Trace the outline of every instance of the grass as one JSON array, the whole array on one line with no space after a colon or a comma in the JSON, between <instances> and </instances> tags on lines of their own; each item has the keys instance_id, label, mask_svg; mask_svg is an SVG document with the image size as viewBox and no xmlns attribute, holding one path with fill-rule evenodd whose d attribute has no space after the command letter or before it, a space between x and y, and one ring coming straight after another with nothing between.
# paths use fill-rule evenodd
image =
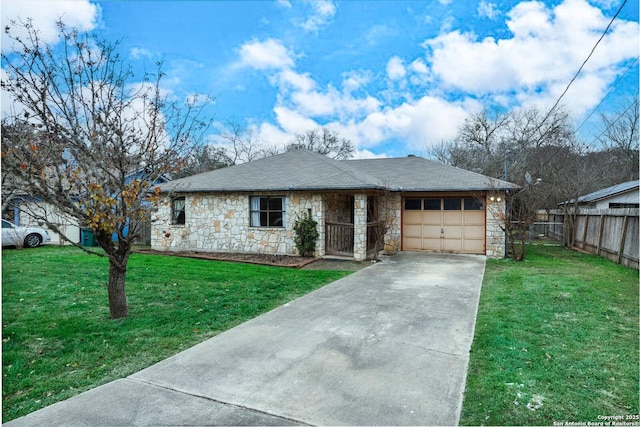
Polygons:
<instances>
[{"instance_id":1,"label":"grass","mask_svg":"<svg viewBox=\"0 0 640 427\"><path fill-rule=\"evenodd\" d=\"M115 379L124 377L269 310L348 274L348 272L298 270L242 264L149 255L132 255L129 264L127 282L129 318L116 321L109 320L106 286L108 275L108 263L106 259L86 254L75 248L41 247L28 250L6 250L2 252L2 348L3 394L2 417L5 422Z\"/></svg>"},{"instance_id":2,"label":"grass","mask_svg":"<svg viewBox=\"0 0 640 427\"><path fill-rule=\"evenodd\" d=\"M639 288L638 271L620 266L599 257L572 252L561 247L529 246L526 260L520 263L504 260L488 260L476 325L461 421L461 425L551 425L555 422L602 422L601 416L623 416L620 421L639 420L632 416L639 414Z\"/></svg>"}]
</instances>

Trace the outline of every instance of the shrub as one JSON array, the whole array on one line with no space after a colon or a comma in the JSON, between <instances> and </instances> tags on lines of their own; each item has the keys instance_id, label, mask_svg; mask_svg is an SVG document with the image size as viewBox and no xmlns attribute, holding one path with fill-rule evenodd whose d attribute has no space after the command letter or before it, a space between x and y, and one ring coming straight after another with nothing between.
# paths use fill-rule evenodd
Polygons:
<instances>
[{"instance_id":1,"label":"shrub","mask_svg":"<svg viewBox=\"0 0 640 427\"><path fill-rule=\"evenodd\" d=\"M308 213L297 219L294 225L295 237L294 241L300 255L304 256L309 252L312 256L315 251L316 243L319 234L317 230L317 222L312 217L310 211Z\"/></svg>"}]
</instances>

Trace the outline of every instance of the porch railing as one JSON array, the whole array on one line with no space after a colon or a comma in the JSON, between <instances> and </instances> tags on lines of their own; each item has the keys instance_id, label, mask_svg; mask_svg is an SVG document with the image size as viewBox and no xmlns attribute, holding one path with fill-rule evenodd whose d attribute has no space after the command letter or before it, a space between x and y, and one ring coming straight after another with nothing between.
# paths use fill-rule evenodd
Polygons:
<instances>
[{"instance_id":1,"label":"porch railing","mask_svg":"<svg viewBox=\"0 0 640 427\"><path fill-rule=\"evenodd\" d=\"M326 243L325 252L329 255L333 255L354 256L354 225L346 223L327 223L325 225L325 239Z\"/></svg>"}]
</instances>

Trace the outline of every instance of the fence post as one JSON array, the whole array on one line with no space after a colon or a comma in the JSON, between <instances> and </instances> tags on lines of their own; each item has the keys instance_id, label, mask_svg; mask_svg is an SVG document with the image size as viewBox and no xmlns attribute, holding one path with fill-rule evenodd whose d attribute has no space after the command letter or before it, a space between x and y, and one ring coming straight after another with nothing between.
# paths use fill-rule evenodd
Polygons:
<instances>
[{"instance_id":1,"label":"fence post","mask_svg":"<svg viewBox=\"0 0 640 427\"><path fill-rule=\"evenodd\" d=\"M622 261L624 248L626 240L626 235L628 224L629 216L625 214L623 222L623 227L620 244L617 264L621 264Z\"/></svg>"},{"instance_id":2,"label":"fence post","mask_svg":"<svg viewBox=\"0 0 640 427\"><path fill-rule=\"evenodd\" d=\"M582 240L582 245L581 249L584 249L586 246L586 239L587 237L589 220L590 216L588 214L586 215L585 216L585 223L583 235Z\"/></svg>"},{"instance_id":3,"label":"fence post","mask_svg":"<svg viewBox=\"0 0 640 427\"><path fill-rule=\"evenodd\" d=\"M596 253L599 257L600 255L600 250L602 242L604 230L604 223L605 219L604 215L600 215L599 233L598 236L598 243L596 249Z\"/></svg>"}]
</instances>

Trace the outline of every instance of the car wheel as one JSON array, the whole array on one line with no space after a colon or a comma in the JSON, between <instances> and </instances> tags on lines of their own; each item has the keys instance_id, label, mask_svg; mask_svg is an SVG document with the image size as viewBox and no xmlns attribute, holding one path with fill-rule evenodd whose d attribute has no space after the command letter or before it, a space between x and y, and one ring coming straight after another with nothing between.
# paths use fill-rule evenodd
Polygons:
<instances>
[{"instance_id":1,"label":"car wheel","mask_svg":"<svg viewBox=\"0 0 640 427\"><path fill-rule=\"evenodd\" d=\"M24 242L24 246L28 248L33 248L39 246L42 242L42 237L37 234L31 234L26 237Z\"/></svg>"}]
</instances>

